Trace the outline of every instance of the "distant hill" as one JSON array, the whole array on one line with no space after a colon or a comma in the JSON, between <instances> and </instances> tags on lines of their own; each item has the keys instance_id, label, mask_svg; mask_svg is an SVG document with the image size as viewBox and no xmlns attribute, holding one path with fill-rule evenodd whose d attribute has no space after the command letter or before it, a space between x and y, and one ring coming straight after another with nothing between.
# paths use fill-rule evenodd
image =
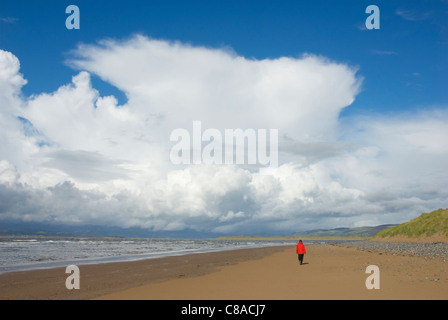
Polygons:
<instances>
[{"instance_id":1,"label":"distant hill","mask_svg":"<svg viewBox=\"0 0 448 320\"><path fill-rule=\"evenodd\" d=\"M370 227L370 226L350 228L321 229L312 230L295 232L293 235L295 237L358 237L363 238L372 237L376 235L377 233L394 225L390 224L382 225Z\"/></svg>"},{"instance_id":2,"label":"distant hill","mask_svg":"<svg viewBox=\"0 0 448 320\"><path fill-rule=\"evenodd\" d=\"M211 238L216 236L215 234L208 232L200 232L192 230L172 231L154 231L136 227L124 228L109 226L87 225L74 226L40 223L18 222L11 222L0 221L0 236L44 236L85 237L118 237L141 238Z\"/></svg>"},{"instance_id":3,"label":"distant hill","mask_svg":"<svg viewBox=\"0 0 448 320\"><path fill-rule=\"evenodd\" d=\"M429 213L424 213L412 220L383 230L376 235L376 238L397 237L419 238L432 237L436 237L436 236L448 238L448 209L439 209Z\"/></svg>"}]
</instances>

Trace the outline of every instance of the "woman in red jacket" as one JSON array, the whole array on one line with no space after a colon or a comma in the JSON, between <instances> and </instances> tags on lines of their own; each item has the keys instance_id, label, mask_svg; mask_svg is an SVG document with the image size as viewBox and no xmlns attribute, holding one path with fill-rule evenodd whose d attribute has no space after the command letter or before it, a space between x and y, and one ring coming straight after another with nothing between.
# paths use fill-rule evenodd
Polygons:
<instances>
[{"instance_id":1,"label":"woman in red jacket","mask_svg":"<svg viewBox=\"0 0 448 320\"><path fill-rule=\"evenodd\" d=\"M303 245L302 240L299 240L299 244L298 242L296 249L296 253L298 254L298 259L301 266L303 263L303 258L305 253L306 255L306 250L304 244Z\"/></svg>"}]
</instances>

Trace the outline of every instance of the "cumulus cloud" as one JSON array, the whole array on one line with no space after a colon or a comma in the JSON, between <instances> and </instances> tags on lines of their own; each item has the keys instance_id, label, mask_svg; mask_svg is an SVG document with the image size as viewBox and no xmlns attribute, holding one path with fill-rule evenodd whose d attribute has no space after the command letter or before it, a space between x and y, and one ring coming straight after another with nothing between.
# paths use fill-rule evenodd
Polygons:
<instances>
[{"instance_id":1,"label":"cumulus cloud","mask_svg":"<svg viewBox=\"0 0 448 320\"><path fill-rule=\"evenodd\" d=\"M446 164L448 126L447 112L434 110L411 115L357 117L341 121L338 114L354 101L362 83L356 68L313 55L260 60L248 59L228 50L196 46L135 36L122 41L108 40L76 48L68 64L78 72L69 84L63 84L53 92L23 98L20 88L27 82L20 73L20 63L12 53L0 50L0 144L0 219L72 224L92 224L176 231L187 229L228 234L253 234L290 232L301 229L394 223L408 219L425 210L446 206L448 198ZM257 168L234 165L174 165L170 160L170 133L177 128L191 129L197 119L204 127L219 130L242 128L279 129L279 167L266 168L261 175ZM120 106L114 96L103 96L91 83L91 75L96 75L125 93L128 101Z\"/></svg>"},{"instance_id":2,"label":"cumulus cloud","mask_svg":"<svg viewBox=\"0 0 448 320\"><path fill-rule=\"evenodd\" d=\"M77 58L69 61L70 65L76 68L89 70L125 92L134 111L142 114L150 124L166 127L170 131L176 128L191 127L192 120L201 120L206 126L219 129L230 128L281 128L282 133L295 138L319 139L333 135L339 112L352 103L361 83L355 76L356 70L343 64L332 63L323 58L310 55L298 58L283 57L278 59L255 60L247 59L225 50L196 47L176 42L153 40L140 36L136 36L126 41L103 41L98 45L81 45L75 53Z\"/></svg>"}]
</instances>

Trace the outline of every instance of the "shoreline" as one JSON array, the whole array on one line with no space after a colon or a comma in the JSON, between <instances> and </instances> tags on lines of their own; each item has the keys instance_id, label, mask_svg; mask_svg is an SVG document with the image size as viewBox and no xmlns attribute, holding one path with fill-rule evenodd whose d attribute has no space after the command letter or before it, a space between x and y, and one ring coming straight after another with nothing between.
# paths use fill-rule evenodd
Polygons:
<instances>
[{"instance_id":1,"label":"shoreline","mask_svg":"<svg viewBox=\"0 0 448 320\"><path fill-rule=\"evenodd\" d=\"M155 300L252 300L257 299L270 300L323 299L448 299L448 274L446 258L399 254L382 250L374 251L368 249L350 248L343 245L309 244L303 267L298 265L295 246L279 246L200 253L125 262L115 262L80 266L80 290L69 290L64 286L68 275L63 268L15 272L0 274L0 300L80 300L93 299L116 300L140 299ZM365 272L368 265L377 265L381 271L381 290L366 290L365 283L367 276Z\"/></svg>"},{"instance_id":2,"label":"shoreline","mask_svg":"<svg viewBox=\"0 0 448 320\"><path fill-rule=\"evenodd\" d=\"M168 250L156 251L148 253L124 253L119 255L105 256L88 256L80 258L56 259L40 259L37 261L24 262L8 265L0 265L0 274L21 271L28 271L66 267L70 265L84 266L85 265L121 262L128 262L182 255L198 253L218 252L222 251L233 250L248 249L275 246L295 245L297 240L287 239L206 239L205 241L227 241L238 242L231 245L209 246L198 247L193 249L189 248L185 248L176 250ZM324 243L352 241L353 240L341 239L305 239L309 244L316 243ZM58 238L56 237L42 237L46 242L48 239L61 240L68 239L65 237ZM37 237L31 237L27 236L25 241L36 241ZM95 240L109 239L110 237L105 238L101 237L97 238L91 237ZM190 241L190 239L178 239L181 241ZM169 241L175 241L170 238ZM237 243L241 241L246 243ZM202 242L202 239L197 240ZM71 238L77 240L77 238Z\"/></svg>"},{"instance_id":3,"label":"shoreline","mask_svg":"<svg viewBox=\"0 0 448 320\"><path fill-rule=\"evenodd\" d=\"M91 299L106 294L130 288L144 284L164 281L175 278L199 276L217 271L219 266L230 265L253 259L259 259L281 249L285 246L274 246L270 247L247 248L197 253L191 253L138 260L79 265L81 290L68 290L64 284L69 274L65 274L66 266L60 267L0 273L0 300L82 300Z\"/></svg>"},{"instance_id":4,"label":"shoreline","mask_svg":"<svg viewBox=\"0 0 448 320\"><path fill-rule=\"evenodd\" d=\"M262 248L257 246L252 247L248 245L247 247L237 248L239 247L233 248L205 249L177 251L171 252L159 252L148 254L115 256L105 257L96 257L73 260L65 260L51 261L37 262L26 264L22 264L7 266L0 266L0 275L15 272L30 272L40 270L47 270L51 269L64 268L70 265L84 266L91 265L100 265L112 263L118 263L135 262L147 260L181 256L187 255L209 253L217 253L227 251ZM286 246L284 245L273 245L265 247Z\"/></svg>"}]
</instances>

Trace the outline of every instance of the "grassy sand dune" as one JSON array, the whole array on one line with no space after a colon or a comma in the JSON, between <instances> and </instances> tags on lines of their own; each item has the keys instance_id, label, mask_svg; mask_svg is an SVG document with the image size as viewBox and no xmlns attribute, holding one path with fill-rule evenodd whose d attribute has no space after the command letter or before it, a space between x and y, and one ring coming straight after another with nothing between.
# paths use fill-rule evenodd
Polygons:
<instances>
[{"instance_id":1,"label":"grassy sand dune","mask_svg":"<svg viewBox=\"0 0 448 320\"><path fill-rule=\"evenodd\" d=\"M418 217L410 221L386 229L379 232L374 238L374 240L412 241L421 241L434 242L439 241L448 242L448 209L439 209L429 213L424 213Z\"/></svg>"}]
</instances>

